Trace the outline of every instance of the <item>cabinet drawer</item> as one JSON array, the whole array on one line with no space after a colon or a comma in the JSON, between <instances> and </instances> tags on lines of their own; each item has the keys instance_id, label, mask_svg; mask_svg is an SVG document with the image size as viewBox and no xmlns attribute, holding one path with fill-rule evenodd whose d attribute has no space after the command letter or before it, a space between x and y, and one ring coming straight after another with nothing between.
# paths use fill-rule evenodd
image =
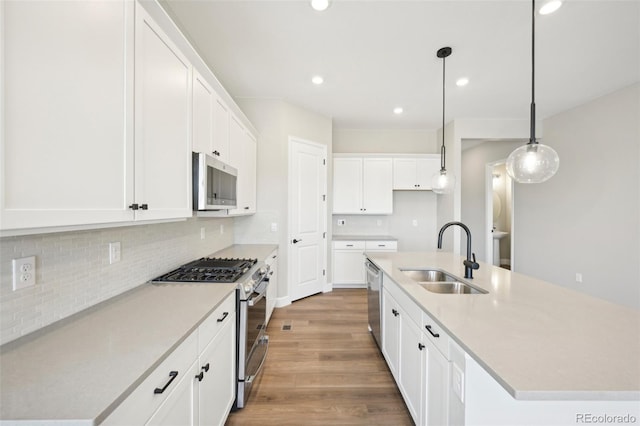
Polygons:
<instances>
[{"instance_id":1,"label":"cabinet drawer","mask_svg":"<svg viewBox=\"0 0 640 426\"><path fill-rule=\"evenodd\" d=\"M449 359L449 337L447 333L443 331L441 327L426 313L423 310L422 315L422 331L431 342L433 342L440 352L444 355L446 359Z\"/></svg>"},{"instance_id":2,"label":"cabinet drawer","mask_svg":"<svg viewBox=\"0 0 640 426\"><path fill-rule=\"evenodd\" d=\"M147 377L105 420L101 425L144 424L175 389L177 384L181 382L190 367L198 357L198 332L193 332L154 370ZM165 388L164 392L160 393L153 392L156 388L160 389ZM176 376L172 378L170 372L178 372Z\"/></svg>"},{"instance_id":3,"label":"cabinet drawer","mask_svg":"<svg viewBox=\"0 0 640 426\"><path fill-rule=\"evenodd\" d=\"M392 241L385 240L381 241L365 241L365 249L371 251L375 250L382 251L397 251L397 241Z\"/></svg>"},{"instance_id":4,"label":"cabinet drawer","mask_svg":"<svg viewBox=\"0 0 640 426\"><path fill-rule=\"evenodd\" d=\"M336 249L343 249L364 250L365 248L365 242L363 241L359 241L352 240L348 241L333 241L333 248Z\"/></svg>"},{"instance_id":5,"label":"cabinet drawer","mask_svg":"<svg viewBox=\"0 0 640 426\"><path fill-rule=\"evenodd\" d=\"M204 349L224 326L229 322L235 322L236 300L236 292L234 291L203 321L198 330L198 353L201 353Z\"/></svg>"}]
</instances>

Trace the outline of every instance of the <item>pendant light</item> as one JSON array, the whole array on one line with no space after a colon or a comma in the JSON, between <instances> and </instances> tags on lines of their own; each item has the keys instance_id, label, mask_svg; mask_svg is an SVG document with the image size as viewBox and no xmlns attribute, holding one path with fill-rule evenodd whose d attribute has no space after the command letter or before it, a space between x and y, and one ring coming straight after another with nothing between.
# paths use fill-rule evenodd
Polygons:
<instances>
[{"instance_id":1,"label":"pendant light","mask_svg":"<svg viewBox=\"0 0 640 426\"><path fill-rule=\"evenodd\" d=\"M508 173L516 182L523 183L541 183L551 178L557 171L559 167L559 157L555 150L548 146L538 142L535 137L535 103L534 99L535 77L535 0L532 0L532 46L531 44L532 83L530 115L530 137L527 144L516 149L509 156L506 162L506 168Z\"/></svg>"},{"instance_id":2,"label":"pendant light","mask_svg":"<svg viewBox=\"0 0 640 426\"><path fill-rule=\"evenodd\" d=\"M446 167L445 134L445 58L451 55L452 51L451 47L443 47L437 51L437 57L442 58L443 70L443 97L442 102L443 106L442 110L442 135L441 158L441 166L440 171L433 174L431 181L432 185L432 191L437 194L450 194L455 188L456 179L454 174L447 172Z\"/></svg>"}]
</instances>

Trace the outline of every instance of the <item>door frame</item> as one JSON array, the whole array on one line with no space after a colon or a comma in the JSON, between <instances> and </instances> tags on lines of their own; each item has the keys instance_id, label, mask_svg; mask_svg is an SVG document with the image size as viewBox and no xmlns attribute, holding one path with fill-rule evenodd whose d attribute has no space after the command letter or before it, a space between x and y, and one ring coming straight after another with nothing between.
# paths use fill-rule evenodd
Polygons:
<instances>
[{"instance_id":1,"label":"door frame","mask_svg":"<svg viewBox=\"0 0 640 426\"><path fill-rule=\"evenodd\" d=\"M486 257L485 261L489 264L493 265L493 237L492 233L493 223L493 167L506 163L506 159L499 160L487 163L485 167L485 253ZM510 219L511 226L510 233L510 265L511 271L514 271L514 245L515 237L514 233L515 227L515 184L513 179L510 179L511 192Z\"/></svg>"},{"instance_id":2,"label":"door frame","mask_svg":"<svg viewBox=\"0 0 640 426\"><path fill-rule=\"evenodd\" d=\"M322 279L322 292L327 292L332 290L328 283L328 258L327 253L328 243L327 219L328 209L328 196L327 192L328 184L328 162L327 155L328 149L326 145L315 142L294 136L289 135L288 140L288 150L287 191L287 256L288 260L287 265L288 296L289 302L293 301L292 296L293 290L293 258L292 253L293 247L292 242L292 220L294 212L294 206L292 202L292 194L294 186L292 176L293 162L293 148L295 144L299 144L311 146L322 150L325 161L325 173L323 183L323 191L326 196L326 200L322 214L322 224L325 234L322 245L323 267L325 272Z\"/></svg>"}]
</instances>

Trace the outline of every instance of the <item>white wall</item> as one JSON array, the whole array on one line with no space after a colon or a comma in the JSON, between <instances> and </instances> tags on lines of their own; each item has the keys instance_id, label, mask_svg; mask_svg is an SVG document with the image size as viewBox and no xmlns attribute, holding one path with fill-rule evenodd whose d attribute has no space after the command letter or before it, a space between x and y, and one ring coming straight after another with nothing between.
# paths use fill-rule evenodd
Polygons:
<instances>
[{"instance_id":1,"label":"white wall","mask_svg":"<svg viewBox=\"0 0 640 426\"><path fill-rule=\"evenodd\" d=\"M560 165L558 173L547 182L535 185L515 185L515 265L520 272L622 304L640 308L640 84L636 84L545 120L545 136L543 142L553 147L559 153ZM583 283L576 283L575 273L583 274Z\"/></svg>"},{"instance_id":2,"label":"white wall","mask_svg":"<svg viewBox=\"0 0 640 426\"><path fill-rule=\"evenodd\" d=\"M289 238L287 227L288 220L288 141L290 136L326 145L328 159L331 159L332 135L332 123L331 119L295 106L278 99L249 99L244 98L235 100L259 131L257 155L257 214L236 219L236 243L271 243L279 245L279 253L278 298L286 302L289 296L288 276L287 278ZM328 180L328 188L331 188L331 169L329 160ZM271 223L277 223L277 232L271 232ZM330 261L329 250L326 259Z\"/></svg>"},{"instance_id":3,"label":"white wall","mask_svg":"<svg viewBox=\"0 0 640 426\"><path fill-rule=\"evenodd\" d=\"M436 134L434 131L420 130L387 130L335 129L333 132L333 153L439 153L438 144L436 140Z\"/></svg>"},{"instance_id":4,"label":"white wall","mask_svg":"<svg viewBox=\"0 0 640 426\"><path fill-rule=\"evenodd\" d=\"M233 243L234 228L232 219L191 219L187 221L84 231L51 233L17 237L0 238L0 344L8 342L140 285L186 262L212 253ZM13 292L11 259L36 255L37 285ZM110 265L108 248L109 242L121 242L121 262ZM205 227L206 239L200 240L200 230ZM220 225L224 225L224 234L220 234Z\"/></svg>"}]
</instances>

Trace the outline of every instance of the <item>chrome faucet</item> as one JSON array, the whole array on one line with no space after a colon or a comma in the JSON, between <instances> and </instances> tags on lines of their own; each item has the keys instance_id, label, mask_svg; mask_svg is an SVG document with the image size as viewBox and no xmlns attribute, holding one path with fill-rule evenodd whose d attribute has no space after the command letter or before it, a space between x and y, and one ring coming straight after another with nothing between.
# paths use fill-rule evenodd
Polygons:
<instances>
[{"instance_id":1,"label":"chrome faucet","mask_svg":"<svg viewBox=\"0 0 640 426\"><path fill-rule=\"evenodd\" d=\"M464 224L460 222L455 221L453 222L449 222L442 226L439 232L438 239L438 249L442 249L442 239L444 231L449 227L453 225L460 226L466 232L467 240L467 259L462 263L465 267L465 273L464 278L473 279L473 269L479 269L479 265L476 261L475 253L471 254L471 233L468 227Z\"/></svg>"}]
</instances>

